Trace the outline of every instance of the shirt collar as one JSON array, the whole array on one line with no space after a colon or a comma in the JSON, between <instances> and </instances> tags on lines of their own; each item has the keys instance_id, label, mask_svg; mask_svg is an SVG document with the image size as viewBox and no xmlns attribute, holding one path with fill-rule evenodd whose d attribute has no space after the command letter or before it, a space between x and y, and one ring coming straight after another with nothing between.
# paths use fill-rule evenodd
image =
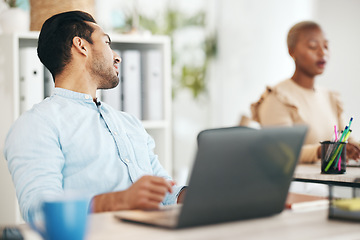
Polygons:
<instances>
[{"instance_id":1,"label":"shirt collar","mask_svg":"<svg viewBox=\"0 0 360 240\"><path fill-rule=\"evenodd\" d=\"M74 99L81 100L88 102L93 102L92 96L91 95L82 93L76 92L66 89L56 87L54 90L54 95L57 95L62 96L68 98Z\"/></svg>"}]
</instances>

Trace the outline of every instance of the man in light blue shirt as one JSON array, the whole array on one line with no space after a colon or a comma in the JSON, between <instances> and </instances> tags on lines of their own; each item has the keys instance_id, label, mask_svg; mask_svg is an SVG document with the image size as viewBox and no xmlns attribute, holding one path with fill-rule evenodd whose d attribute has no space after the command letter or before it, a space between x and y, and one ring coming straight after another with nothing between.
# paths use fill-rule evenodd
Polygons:
<instances>
[{"instance_id":1,"label":"man in light blue shirt","mask_svg":"<svg viewBox=\"0 0 360 240\"><path fill-rule=\"evenodd\" d=\"M126 113L117 111L96 99L96 90L114 88L119 82L119 64L121 59L110 47L110 39L96 23L94 19L86 13L74 11L55 15L45 22L40 33L38 45L38 54L41 61L51 72L55 80L54 94L23 114L14 124L10 130L6 140L4 152L14 182L22 216L27 222L32 211L36 210L43 198L60 194L67 190L86 192L92 201L92 210L96 212L129 209L156 209L161 204L172 204L182 201L184 193L183 187L176 186L159 162L153 151L155 143L142 126L141 121Z\"/></svg>"}]
</instances>

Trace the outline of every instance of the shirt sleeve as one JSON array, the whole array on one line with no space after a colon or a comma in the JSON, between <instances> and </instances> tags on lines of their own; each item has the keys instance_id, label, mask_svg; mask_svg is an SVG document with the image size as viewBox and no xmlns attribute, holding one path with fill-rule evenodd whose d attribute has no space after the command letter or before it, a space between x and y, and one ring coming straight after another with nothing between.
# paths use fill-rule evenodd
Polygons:
<instances>
[{"instance_id":1,"label":"shirt sleeve","mask_svg":"<svg viewBox=\"0 0 360 240\"><path fill-rule=\"evenodd\" d=\"M168 180L173 180L169 174L164 168L161 164L159 160L157 155L154 152L155 146L155 142L153 138L147 133L142 124L141 121L133 116L131 116L131 117L135 123L136 121L136 125L139 129L141 128L146 138L148 155L149 157L153 175L155 176L162 177ZM172 193L167 193L162 203L162 204L167 205L176 204L178 196L180 193L186 186L181 186L175 185L172 189Z\"/></svg>"},{"instance_id":2,"label":"shirt sleeve","mask_svg":"<svg viewBox=\"0 0 360 240\"><path fill-rule=\"evenodd\" d=\"M64 158L61 152L57 134L55 129L51 128L50 122L45 120L34 114L30 114L27 112L18 119L12 127L9 132L5 143L4 154L7 161L9 170L12 176L15 187L21 213L25 221L29 222L29 215L37 211L43 198L57 195L63 193L62 182L62 171L64 164Z\"/></svg>"},{"instance_id":3,"label":"shirt sleeve","mask_svg":"<svg viewBox=\"0 0 360 240\"><path fill-rule=\"evenodd\" d=\"M313 163L319 160L319 159L317 155L318 148L322 145L319 144L304 144L301 150L299 162L302 163Z\"/></svg>"},{"instance_id":4,"label":"shirt sleeve","mask_svg":"<svg viewBox=\"0 0 360 240\"><path fill-rule=\"evenodd\" d=\"M258 114L261 126L293 126L292 113L292 109L295 106L286 105L277 98L275 94L270 93L263 101L261 105L259 106L258 110ZM317 155L318 148L320 147L320 144L304 144L301 150L299 161L301 163L312 163L318 161L319 159Z\"/></svg>"},{"instance_id":5,"label":"shirt sleeve","mask_svg":"<svg viewBox=\"0 0 360 240\"><path fill-rule=\"evenodd\" d=\"M158 159L158 156L154 153L153 149L155 148L155 142L152 137L148 134L148 151L150 158L151 164L153 171L154 175L157 176L162 177L168 180L172 180L172 179L167 172L160 163ZM163 203L165 205L176 204L177 202L177 198L179 194L184 187L185 186L180 186L174 185L172 191L173 189L172 193L168 193L165 197Z\"/></svg>"}]
</instances>

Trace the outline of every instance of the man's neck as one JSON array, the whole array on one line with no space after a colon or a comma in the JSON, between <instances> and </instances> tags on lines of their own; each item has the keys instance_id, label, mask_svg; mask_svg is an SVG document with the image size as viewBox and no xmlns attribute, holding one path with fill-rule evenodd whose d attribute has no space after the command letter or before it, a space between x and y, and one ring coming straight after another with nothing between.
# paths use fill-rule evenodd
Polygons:
<instances>
[{"instance_id":1,"label":"man's neck","mask_svg":"<svg viewBox=\"0 0 360 240\"><path fill-rule=\"evenodd\" d=\"M59 75L55 77L55 87L63 88L69 90L76 92L87 94L91 95L95 102L96 98L96 92L97 88L90 80L89 82L90 76L85 76L88 74L73 74L69 75L63 74L59 74Z\"/></svg>"}]
</instances>

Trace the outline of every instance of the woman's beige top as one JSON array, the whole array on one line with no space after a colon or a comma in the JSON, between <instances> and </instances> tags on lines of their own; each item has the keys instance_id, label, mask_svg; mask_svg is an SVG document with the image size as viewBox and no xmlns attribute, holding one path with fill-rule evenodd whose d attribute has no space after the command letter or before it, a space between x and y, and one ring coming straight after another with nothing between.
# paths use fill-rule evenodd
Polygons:
<instances>
[{"instance_id":1,"label":"woman's beige top","mask_svg":"<svg viewBox=\"0 0 360 240\"><path fill-rule=\"evenodd\" d=\"M302 87L296 83L291 78L280 83L273 87L268 87L261 97L259 101L251 105L252 118L263 126L277 125L286 126L290 126L298 124L304 124L308 126L308 131L300 157L300 162L314 162L318 160L317 151L321 141L331 140L334 135L334 124L342 131L345 125L342 119L343 106L338 94L324 89L318 88L310 90Z\"/></svg>"}]
</instances>

